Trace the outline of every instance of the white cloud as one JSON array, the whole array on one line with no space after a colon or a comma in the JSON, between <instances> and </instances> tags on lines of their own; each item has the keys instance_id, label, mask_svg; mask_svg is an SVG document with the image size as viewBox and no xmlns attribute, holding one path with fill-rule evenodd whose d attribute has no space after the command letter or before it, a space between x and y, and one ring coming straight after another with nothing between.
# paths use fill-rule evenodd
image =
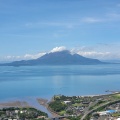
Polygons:
<instances>
[{"instance_id":1,"label":"white cloud","mask_svg":"<svg viewBox=\"0 0 120 120\"><path fill-rule=\"evenodd\" d=\"M22 57L25 59L36 59L46 54L47 53L39 53L37 54L26 54Z\"/></svg>"},{"instance_id":2,"label":"white cloud","mask_svg":"<svg viewBox=\"0 0 120 120\"><path fill-rule=\"evenodd\" d=\"M109 14L107 15L113 18L117 18L120 17L120 14L116 13L110 13L112 14Z\"/></svg>"},{"instance_id":3,"label":"white cloud","mask_svg":"<svg viewBox=\"0 0 120 120\"><path fill-rule=\"evenodd\" d=\"M76 53L85 57L96 59L103 60L119 60L120 58L120 52L119 54L120 49L119 45L113 45L115 44L111 45L112 44L105 45L101 44L103 45L100 44L100 45L88 47L84 46L77 48L72 49L71 52L72 54Z\"/></svg>"},{"instance_id":4,"label":"white cloud","mask_svg":"<svg viewBox=\"0 0 120 120\"><path fill-rule=\"evenodd\" d=\"M26 54L22 56L14 56L10 55L6 56L3 58L0 59L3 61L14 61L23 60L36 59L46 54L47 53L40 53L36 54Z\"/></svg>"},{"instance_id":5,"label":"white cloud","mask_svg":"<svg viewBox=\"0 0 120 120\"><path fill-rule=\"evenodd\" d=\"M21 60L23 58L21 56L17 56L7 55L9 56L1 57L0 56L0 61L10 61Z\"/></svg>"},{"instance_id":6,"label":"white cloud","mask_svg":"<svg viewBox=\"0 0 120 120\"><path fill-rule=\"evenodd\" d=\"M25 26L30 28L43 27L44 26L45 27L49 26L58 27L64 27L69 29L73 28L74 24L75 25L77 24L73 22L58 22L54 21L56 22L51 21L49 22L30 22L25 24Z\"/></svg>"},{"instance_id":7,"label":"white cloud","mask_svg":"<svg viewBox=\"0 0 120 120\"><path fill-rule=\"evenodd\" d=\"M100 17L92 16L86 16L81 18L80 16L78 20L78 18L71 22L65 22L67 21L63 22L56 21L42 22L30 22L25 24L25 27L32 28L30 29L35 28L48 27L52 26L53 27L63 27L68 29L72 29L76 27L77 26L79 26L84 23L92 23L90 24L95 23L99 23L110 22L118 20L120 20L120 14L118 13L108 13L104 14L104 15Z\"/></svg>"},{"instance_id":8,"label":"white cloud","mask_svg":"<svg viewBox=\"0 0 120 120\"><path fill-rule=\"evenodd\" d=\"M83 22L88 23L92 23L103 22L105 20L101 19L100 19L92 17L85 17L87 18L83 18L82 21Z\"/></svg>"},{"instance_id":9,"label":"white cloud","mask_svg":"<svg viewBox=\"0 0 120 120\"><path fill-rule=\"evenodd\" d=\"M71 50L71 53L74 54L76 53L85 57L97 59L105 59L112 54L109 52L99 52L96 50L95 52L94 48L83 46L76 49L77 48L75 48Z\"/></svg>"},{"instance_id":10,"label":"white cloud","mask_svg":"<svg viewBox=\"0 0 120 120\"><path fill-rule=\"evenodd\" d=\"M104 52L90 51L78 51L77 54L87 57L91 58L102 59L107 59L109 55L110 57L111 53L109 52Z\"/></svg>"},{"instance_id":11,"label":"white cloud","mask_svg":"<svg viewBox=\"0 0 120 120\"><path fill-rule=\"evenodd\" d=\"M26 54L22 56L16 56L10 55L3 57L0 58L0 61L16 61L23 60L36 59L46 54L46 53L55 52L66 50L66 47L62 46L58 47L56 47L51 50L52 51L46 52L42 52L35 54Z\"/></svg>"},{"instance_id":12,"label":"white cloud","mask_svg":"<svg viewBox=\"0 0 120 120\"><path fill-rule=\"evenodd\" d=\"M89 47L83 46L75 48L74 48L70 50L71 54L76 54L76 53L85 57L97 59L102 60L118 60L120 59L120 55L119 50L120 50L119 46L115 45L106 45L108 46L104 45L106 46L102 45L97 46L95 47L96 46L91 47L93 46ZM0 61L16 61L23 60L36 59L46 54L46 53L57 52L65 50L67 50L65 46L59 46L61 47L56 47L51 50L47 52L42 52L35 54L26 54L22 56L15 56L9 55L4 57L0 57Z\"/></svg>"},{"instance_id":13,"label":"white cloud","mask_svg":"<svg viewBox=\"0 0 120 120\"><path fill-rule=\"evenodd\" d=\"M64 46L59 46L61 47L56 47L51 50L50 52L57 52L61 51L66 50L66 47Z\"/></svg>"}]
</instances>

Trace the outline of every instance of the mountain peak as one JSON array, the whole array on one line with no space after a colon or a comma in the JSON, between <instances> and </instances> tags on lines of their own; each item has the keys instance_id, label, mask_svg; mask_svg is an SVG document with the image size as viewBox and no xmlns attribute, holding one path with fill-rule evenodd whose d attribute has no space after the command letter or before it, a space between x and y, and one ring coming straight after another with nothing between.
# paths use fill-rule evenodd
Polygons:
<instances>
[{"instance_id":1,"label":"mountain peak","mask_svg":"<svg viewBox=\"0 0 120 120\"><path fill-rule=\"evenodd\" d=\"M48 53L37 59L31 60L27 60L17 61L10 63L4 64L4 65L15 66L23 66L27 65L31 66L32 65L87 65L98 64L102 64L104 63L96 59L93 59L87 58L77 54L71 54L71 52L67 50L63 50L61 51L57 51Z\"/></svg>"}]
</instances>

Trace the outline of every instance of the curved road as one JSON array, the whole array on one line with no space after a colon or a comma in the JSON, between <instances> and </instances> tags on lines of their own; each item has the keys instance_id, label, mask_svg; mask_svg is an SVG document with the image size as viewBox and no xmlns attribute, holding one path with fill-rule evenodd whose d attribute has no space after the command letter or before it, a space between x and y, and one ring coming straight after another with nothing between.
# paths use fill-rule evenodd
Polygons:
<instances>
[{"instance_id":1,"label":"curved road","mask_svg":"<svg viewBox=\"0 0 120 120\"><path fill-rule=\"evenodd\" d=\"M120 102L120 100L114 100L116 101L108 102L97 107L89 111L86 111L82 118L80 119L83 120L90 114L98 109L98 108L106 106L110 104L114 104L116 102Z\"/></svg>"}]
</instances>

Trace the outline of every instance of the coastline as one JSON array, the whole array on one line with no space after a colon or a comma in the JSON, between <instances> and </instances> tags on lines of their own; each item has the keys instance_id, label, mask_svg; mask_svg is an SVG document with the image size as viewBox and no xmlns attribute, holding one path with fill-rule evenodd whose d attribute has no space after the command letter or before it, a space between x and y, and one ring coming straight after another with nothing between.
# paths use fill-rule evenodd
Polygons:
<instances>
[{"instance_id":1,"label":"coastline","mask_svg":"<svg viewBox=\"0 0 120 120\"><path fill-rule=\"evenodd\" d=\"M20 107L18 108L27 107L25 108L30 107L32 106L30 105L25 101L12 101L8 102L0 102L0 109L4 108L7 107L5 108L12 107Z\"/></svg>"},{"instance_id":2,"label":"coastline","mask_svg":"<svg viewBox=\"0 0 120 120\"><path fill-rule=\"evenodd\" d=\"M52 117L59 117L59 116L55 111L51 110L52 109L48 106L48 100L47 99L39 98L37 98L38 103L43 106L51 113ZM52 102L53 100L52 98L49 102Z\"/></svg>"},{"instance_id":3,"label":"coastline","mask_svg":"<svg viewBox=\"0 0 120 120\"><path fill-rule=\"evenodd\" d=\"M36 107L37 106L33 104L35 103L29 103L29 101L25 100L24 101L20 99L21 100L17 99L17 100L13 100L7 101L3 102L5 101L0 101L0 109L13 107L18 108L16 107L21 108L31 108L29 107L35 108L44 112L47 112L43 110ZM36 99L37 105L41 105L39 107L41 106L45 108L51 115L48 117L58 117L59 115L50 109L48 105L49 104L47 103L52 101L52 99L49 101L48 99L40 98L37 97Z\"/></svg>"},{"instance_id":4,"label":"coastline","mask_svg":"<svg viewBox=\"0 0 120 120\"><path fill-rule=\"evenodd\" d=\"M20 100L16 100L16 102L14 99L13 101L3 102L4 101L0 102L0 109L4 108L15 107L20 107L18 108L27 107L25 108L29 107L32 107L38 109L33 105L35 104L28 104L30 103L26 100L24 101ZM35 98L37 103L39 104L37 105L44 106L42 107L46 108L46 110L53 116L49 116L53 118L55 117L59 117L61 115L57 115L59 114L57 113L50 108L49 109L49 105L48 104L54 100L53 97L52 97L50 101L47 99L42 98L38 97ZM78 96L75 97L95 97L100 96L98 97L103 96L107 96L111 95L120 94L120 92L115 92L111 93L103 94L92 95ZM44 109L43 112L45 112Z\"/></svg>"}]
</instances>

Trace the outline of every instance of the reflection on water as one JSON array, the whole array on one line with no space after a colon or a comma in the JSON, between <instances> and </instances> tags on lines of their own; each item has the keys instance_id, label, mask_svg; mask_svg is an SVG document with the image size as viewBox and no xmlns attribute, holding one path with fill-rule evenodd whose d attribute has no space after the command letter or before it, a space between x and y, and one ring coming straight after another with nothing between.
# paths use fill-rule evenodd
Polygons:
<instances>
[{"instance_id":1,"label":"reflection on water","mask_svg":"<svg viewBox=\"0 0 120 120\"><path fill-rule=\"evenodd\" d=\"M106 90L119 90L120 78L120 65L82 65L80 66L39 66L11 67L0 67L0 91L1 91L0 95L0 99L17 98L29 96L32 97L39 96L41 97L50 99L54 94L75 95L79 95L98 94L105 93Z\"/></svg>"},{"instance_id":2,"label":"reflection on water","mask_svg":"<svg viewBox=\"0 0 120 120\"><path fill-rule=\"evenodd\" d=\"M35 66L27 67L0 67L0 101L8 101L13 99L24 100L28 101L31 104L41 110L41 109L46 112L51 116L51 114L42 106L37 103L36 98L38 97L42 98L46 98L50 100L53 95L60 94L68 95L70 96L77 95L101 94L105 93L106 90L113 90L117 91L120 90L119 88L120 80L120 65L91 65L85 66L87 65L79 66Z\"/></svg>"}]
</instances>

